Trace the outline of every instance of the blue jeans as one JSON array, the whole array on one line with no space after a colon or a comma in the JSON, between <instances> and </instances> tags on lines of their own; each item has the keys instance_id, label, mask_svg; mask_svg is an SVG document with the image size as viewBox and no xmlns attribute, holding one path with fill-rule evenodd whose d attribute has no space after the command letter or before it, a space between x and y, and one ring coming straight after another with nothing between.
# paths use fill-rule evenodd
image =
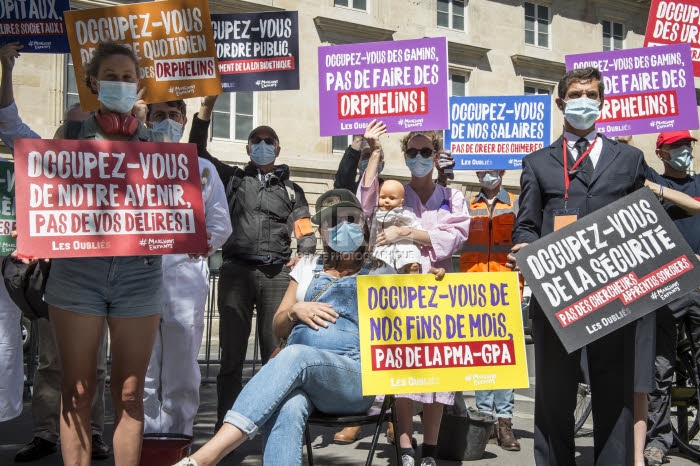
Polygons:
<instances>
[{"instance_id":1,"label":"blue jeans","mask_svg":"<svg viewBox=\"0 0 700 466\"><path fill-rule=\"evenodd\" d=\"M241 392L231 410L226 414L224 421L241 429L251 439L264 427L266 438L262 462L267 466L286 466L302 464L303 433L308 416L316 409L329 414L361 414L366 412L373 403L374 397L363 397L359 362L347 357L303 345L289 345L265 365L248 383Z\"/></svg>"},{"instance_id":2,"label":"blue jeans","mask_svg":"<svg viewBox=\"0 0 700 466\"><path fill-rule=\"evenodd\" d=\"M491 414L498 418L513 418L514 402L514 389L503 389L501 390L478 390L475 392L476 396L476 408L481 412Z\"/></svg>"}]
</instances>

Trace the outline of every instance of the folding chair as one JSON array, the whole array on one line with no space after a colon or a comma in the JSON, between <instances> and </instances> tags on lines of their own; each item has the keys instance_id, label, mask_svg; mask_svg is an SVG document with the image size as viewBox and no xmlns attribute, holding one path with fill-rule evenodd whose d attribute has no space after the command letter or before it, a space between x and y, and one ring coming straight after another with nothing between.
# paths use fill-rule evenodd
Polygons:
<instances>
[{"instance_id":1,"label":"folding chair","mask_svg":"<svg viewBox=\"0 0 700 466\"><path fill-rule=\"evenodd\" d=\"M312 413L308 418L305 432L305 439L309 466L314 466L309 425L316 425L330 427L344 427L361 425L376 424L374 433L370 449L365 465L371 466L374 454L383 423L391 421L395 426L398 425L396 417L395 400L394 395L386 395L380 409L373 407L364 415L360 415L338 416L317 412ZM401 465L401 453L399 442L395 442L396 465Z\"/></svg>"}]
</instances>

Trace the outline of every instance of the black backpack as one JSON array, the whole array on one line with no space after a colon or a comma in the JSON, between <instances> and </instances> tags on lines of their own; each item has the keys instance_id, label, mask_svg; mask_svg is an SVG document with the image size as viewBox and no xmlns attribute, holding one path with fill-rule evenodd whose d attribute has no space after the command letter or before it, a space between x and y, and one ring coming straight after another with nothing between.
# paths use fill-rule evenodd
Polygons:
<instances>
[{"instance_id":1,"label":"black backpack","mask_svg":"<svg viewBox=\"0 0 700 466\"><path fill-rule=\"evenodd\" d=\"M21 260L5 255L0 266L5 286L11 299L28 319L33 320L39 318L48 318L48 305L42 300L51 264L43 260L29 264L25 264Z\"/></svg>"}]
</instances>

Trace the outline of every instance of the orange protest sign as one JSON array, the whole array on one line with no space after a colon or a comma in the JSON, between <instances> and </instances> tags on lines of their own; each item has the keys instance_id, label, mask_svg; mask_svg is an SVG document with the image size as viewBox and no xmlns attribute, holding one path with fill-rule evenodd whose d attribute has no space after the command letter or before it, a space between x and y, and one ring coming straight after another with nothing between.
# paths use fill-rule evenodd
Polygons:
<instances>
[{"instance_id":1,"label":"orange protest sign","mask_svg":"<svg viewBox=\"0 0 700 466\"><path fill-rule=\"evenodd\" d=\"M149 103L218 94L222 92L218 69L208 3L195 0L171 0L83 10L66 11L64 16L76 77L81 105L85 112L99 107L97 98L84 83L84 66L92 57L99 43L112 42L126 45L134 51L139 61L139 87L145 87L144 102Z\"/></svg>"}]
</instances>

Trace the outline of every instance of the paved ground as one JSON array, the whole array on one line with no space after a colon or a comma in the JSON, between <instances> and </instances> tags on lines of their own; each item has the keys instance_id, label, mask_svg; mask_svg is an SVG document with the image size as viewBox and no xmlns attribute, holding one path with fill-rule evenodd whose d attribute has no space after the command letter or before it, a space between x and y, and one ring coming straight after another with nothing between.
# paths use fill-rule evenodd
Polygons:
<instances>
[{"instance_id":1,"label":"paved ground","mask_svg":"<svg viewBox=\"0 0 700 466\"><path fill-rule=\"evenodd\" d=\"M523 449L519 452L507 452L494 445L487 445L483 458L474 464L486 466L525 466L534 464L533 457L534 370L532 345L526 345L532 388L516 391L514 429ZM351 445L337 445L331 442L336 429L317 427L312 427L313 450L314 464L322 466L329 465L347 466L364 464L372 439L373 427L365 426L359 441ZM201 364L204 385L200 388L201 404L195 424L193 449L197 449L212 436L216 417L216 399L215 378L218 368L215 364ZM26 402L21 416L11 421L0 423L0 466L12 465L15 452L32 438L31 404ZM260 465L262 444L259 436L252 441L247 443L220 463L224 466L239 465ZM218 356L218 319L214 313L208 313L206 321L207 326L204 341L199 360L216 360ZM576 440L577 448L577 466L593 465L592 424L587 424L579 433ZM380 466L394 464L392 447L381 433L373 465ZM105 439L110 446L113 432L113 412L110 401L106 399ZM60 454L56 453L32 463L36 466L58 466L63 464ZM687 466L697 464L672 452L668 466ZM250 335L248 359L256 360L254 335ZM414 417L415 436L421 444L420 419ZM98 466L113 466L115 462L111 459L93 462ZM462 463L455 461L439 460L439 466L455 466ZM465 392L465 398L468 404L473 404L473 392ZM248 364L244 376L251 376L254 371L253 365ZM304 450L304 460L306 465L307 457Z\"/></svg>"},{"instance_id":2,"label":"paved ground","mask_svg":"<svg viewBox=\"0 0 700 466\"><path fill-rule=\"evenodd\" d=\"M533 464L533 404L530 390L523 390L517 395L514 425L516 435L521 440L522 452L507 452L494 445L488 445L482 460L473 463L485 466L521 466ZM356 444L344 446L332 444L334 429L326 428L312 428L314 463L318 465L333 465L344 466L364 464L371 440L372 427L364 427L363 436ZM13 458L16 451L31 438L31 425L30 404L27 403L21 416L14 420L0 424L0 465L13 465ZM198 448L212 435L215 418L216 391L214 384L206 384L201 387L202 402L196 422L194 449ZM226 466L233 465L261 465L261 442L257 439L243 445L240 449L227 457L221 464ZM591 426L587 425L581 430L577 439L577 465L592 465L592 445ZM393 447L387 443L382 433L373 464L379 466L394 464L392 459ZM58 453L30 464L37 466L54 466L63 464ZM111 407L108 403L105 439L111 444L113 421ZM693 461L677 456L671 456L669 466L684 466L695 465ZM115 463L111 459L93 462L98 466L111 466ZM461 462L440 460L439 466L457 466ZM419 418L415 417L416 437L421 442ZM467 403L473 400L473 393L465 392Z\"/></svg>"}]
</instances>

